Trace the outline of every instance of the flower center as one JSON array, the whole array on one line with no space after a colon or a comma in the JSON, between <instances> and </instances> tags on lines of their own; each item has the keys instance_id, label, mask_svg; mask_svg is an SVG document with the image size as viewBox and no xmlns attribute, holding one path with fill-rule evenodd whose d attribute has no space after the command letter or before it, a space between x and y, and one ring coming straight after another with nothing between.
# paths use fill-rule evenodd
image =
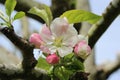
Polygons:
<instances>
[{"instance_id":1,"label":"flower center","mask_svg":"<svg viewBox=\"0 0 120 80\"><path fill-rule=\"evenodd\" d=\"M57 47L61 47L62 45L62 38L56 38L54 41L53 45L55 45Z\"/></svg>"}]
</instances>

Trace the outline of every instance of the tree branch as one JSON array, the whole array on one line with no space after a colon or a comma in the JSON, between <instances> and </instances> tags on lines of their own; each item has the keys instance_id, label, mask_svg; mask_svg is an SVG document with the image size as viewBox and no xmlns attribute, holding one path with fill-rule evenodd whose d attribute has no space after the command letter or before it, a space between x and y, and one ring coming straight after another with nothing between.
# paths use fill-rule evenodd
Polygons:
<instances>
[{"instance_id":1,"label":"tree branch","mask_svg":"<svg viewBox=\"0 0 120 80\"><path fill-rule=\"evenodd\" d=\"M88 34L89 40L89 44L91 47L92 49L97 41L101 36L107 29L116 17L119 15L120 11L120 0L113 0L109 5L105 11L104 15L103 13L103 18L94 25L92 27L89 31Z\"/></svg>"},{"instance_id":2,"label":"tree branch","mask_svg":"<svg viewBox=\"0 0 120 80\"><path fill-rule=\"evenodd\" d=\"M17 66L10 65L6 65L0 64L0 79L5 80L18 79L32 80L50 80L50 77L45 74L48 74L44 71L39 69L35 69L31 71L33 72L29 73L26 74L23 69Z\"/></svg>"},{"instance_id":3,"label":"tree branch","mask_svg":"<svg viewBox=\"0 0 120 80\"><path fill-rule=\"evenodd\" d=\"M106 64L106 68L105 66L103 69L106 75L106 79L114 72L119 69L120 69L120 55L119 53L117 60L114 62Z\"/></svg>"},{"instance_id":4,"label":"tree branch","mask_svg":"<svg viewBox=\"0 0 120 80\"><path fill-rule=\"evenodd\" d=\"M120 68L120 54L118 58L115 62L106 62L99 66L97 66L97 70L95 75L95 79L100 80L105 80L114 72Z\"/></svg>"},{"instance_id":5,"label":"tree branch","mask_svg":"<svg viewBox=\"0 0 120 80\"><path fill-rule=\"evenodd\" d=\"M34 46L33 46L26 40L20 37L15 34L13 29L6 27L5 28L1 28L0 30L10 41L22 51L23 59L22 64L24 65L22 65L24 70L27 71L28 71L34 68L37 62L34 57L33 52Z\"/></svg>"},{"instance_id":6,"label":"tree branch","mask_svg":"<svg viewBox=\"0 0 120 80\"><path fill-rule=\"evenodd\" d=\"M76 0L52 0L52 4L51 9L53 13L54 17L55 19L55 17L59 17L62 13L68 10L75 9L76 4ZM63 4L60 4L61 3Z\"/></svg>"}]
</instances>

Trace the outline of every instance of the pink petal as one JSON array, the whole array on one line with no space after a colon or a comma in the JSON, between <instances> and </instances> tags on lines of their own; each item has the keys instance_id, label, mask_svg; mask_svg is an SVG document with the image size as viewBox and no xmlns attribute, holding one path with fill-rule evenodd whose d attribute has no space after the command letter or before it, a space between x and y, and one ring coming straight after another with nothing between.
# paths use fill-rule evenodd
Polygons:
<instances>
[{"instance_id":1,"label":"pink petal","mask_svg":"<svg viewBox=\"0 0 120 80\"><path fill-rule=\"evenodd\" d=\"M61 35L65 34L69 26L69 25L68 21L64 18L57 18L54 20L53 21L50 26L51 32L52 30L53 35L57 36L61 36Z\"/></svg>"},{"instance_id":2,"label":"pink petal","mask_svg":"<svg viewBox=\"0 0 120 80\"><path fill-rule=\"evenodd\" d=\"M51 52L48 47L41 45L40 47L41 51L42 51L46 54L50 54Z\"/></svg>"},{"instance_id":3,"label":"pink petal","mask_svg":"<svg viewBox=\"0 0 120 80\"><path fill-rule=\"evenodd\" d=\"M43 41L47 43L47 42L51 42L53 39L52 38L52 34L49 28L44 24L40 32L41 37L43 40Z\"/></svg>"}]
</instances>

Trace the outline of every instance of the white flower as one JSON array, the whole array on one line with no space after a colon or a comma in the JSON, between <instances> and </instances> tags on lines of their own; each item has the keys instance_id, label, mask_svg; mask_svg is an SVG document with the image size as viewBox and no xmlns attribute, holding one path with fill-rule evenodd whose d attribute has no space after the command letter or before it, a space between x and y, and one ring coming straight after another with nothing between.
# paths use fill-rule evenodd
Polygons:
<instances>
[{"instance_id":1,"label":"white flower","mask_svg":"<svg viewBox=\"0 0 120 80\"><path fill-rule=\"evenodd\" d=\"M70 54L73 50L73 46L74 48L75 44L77 44L79 38L78 37L77 32L73 26L72 24L69 24L66 18L56 18L51 24L49 28L45 25L43 26L40 32L41 37L44 43L45 44L41 45L44 46L46 48L47 48L52 52L50 53L58 52L58 53L61 57L65 57L63 56ZM44 50L42 46L43 51L44 53Z\"/></svg>"}]
</instances>

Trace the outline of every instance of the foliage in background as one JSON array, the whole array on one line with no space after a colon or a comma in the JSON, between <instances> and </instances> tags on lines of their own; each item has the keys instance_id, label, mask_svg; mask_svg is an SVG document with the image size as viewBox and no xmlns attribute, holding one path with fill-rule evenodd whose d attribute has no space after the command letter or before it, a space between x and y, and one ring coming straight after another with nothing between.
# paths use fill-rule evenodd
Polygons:
<instances>
[{"instance_id":1,"label":"foliage in background","mask_svg":"<svg viewBox=\"0 0 120 80\"><path fill-rule=\"evenodd\" d=\"M0 25L10 27L12 27L12 23L15 19L16 20L21 18L26 15L25 14L23 11L17 12L12 18L11 15L15 8L17 2L15 1L17 0L6 0L5 4L5 8L6 12L7 15L5 15L1 10L0 13L0 18L5 22L0 23Z\"/></svg>"}]
</instances>

